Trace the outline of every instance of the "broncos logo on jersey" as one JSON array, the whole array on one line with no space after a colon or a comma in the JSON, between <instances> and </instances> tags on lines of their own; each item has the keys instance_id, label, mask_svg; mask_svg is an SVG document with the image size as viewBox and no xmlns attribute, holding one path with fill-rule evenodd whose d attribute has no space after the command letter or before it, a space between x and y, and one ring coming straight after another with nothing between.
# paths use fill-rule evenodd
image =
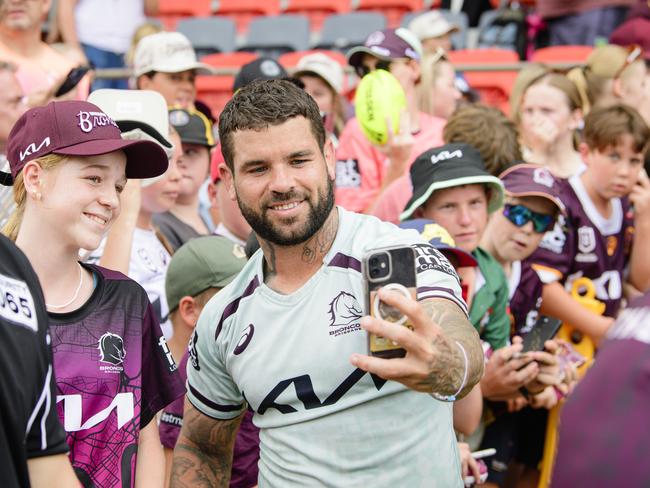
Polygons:
<instances>
[{"instance_id":1,"label":"broncos logo on jersey","mask_svg":"<svg viewBox=\"0 0 650 488\"><path fill-rule=\"evenodd\" d=\"M346 292L341 292L329 303L330 327L338 327L350 325L358 321L363 316L363 312L359 304L354 296Z\"/></svg>"},{"instance_id":2,"label":"broncos logo on jersey","mask_svg":"<svg viewBox=\"0 0 650 488\"><path fill-rule=\"evenodd\" d=\"M100 354L100 362L116 365L122 364L126 356L123 339L119 335L108 332L101 336L98 347Z\"/></svg>"}]
</instances>

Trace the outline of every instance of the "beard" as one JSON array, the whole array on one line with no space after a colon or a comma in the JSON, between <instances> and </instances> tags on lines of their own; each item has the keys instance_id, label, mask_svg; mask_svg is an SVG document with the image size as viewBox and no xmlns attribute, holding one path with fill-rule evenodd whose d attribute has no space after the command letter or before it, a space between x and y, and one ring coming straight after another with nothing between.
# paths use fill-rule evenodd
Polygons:
<instances>
[{"instance_id":1,"label":"beard","mask_svg":"<svg viewBox=\"0 0 650 488\"><path fill-rule=\"evenodd\" d=\"M304 200L309 206L309 211L305 222L298 228L290 232L286 232L282 223L272 223L267 215L269 205L281 203L293 200L300 195L294 191L281 194L275 194L271 200L262 204L261 211L257 211L241 201L238 194L237 199L242 214L259 238L280 246L293 246L307 241L319 231L329 216L334 205L334 190L332 182L328 177L326 191L318 190L318 198L315 204L309 200ZM292 218L286 222L286 227L293 225L297 219Z\"/></svg>"}]
</instances>

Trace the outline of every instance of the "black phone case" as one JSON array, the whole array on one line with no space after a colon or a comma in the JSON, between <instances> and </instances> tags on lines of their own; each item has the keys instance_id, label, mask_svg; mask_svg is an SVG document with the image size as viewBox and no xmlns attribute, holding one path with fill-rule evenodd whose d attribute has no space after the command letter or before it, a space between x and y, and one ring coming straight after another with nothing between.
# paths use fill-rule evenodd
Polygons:
<instances>
[{"instance_id":1,"label":"black phone case","mask_svg":"<svg viewBox=\"0 0 650 488\"><path fill-rule=\"evenodd\" d=\"M400 284L409 290L413 299L415 299L416 286L415 253L412 247L399 247L379 249L374 250L368 253L363 262L363 271L367 289L367 313L373 316L373 299L377 290L392 283ZM390 262L391 274L380 281L370 281L368 274L368 262L372 256L378 253L388 253L390 257ZM406 352L403 348L391 344L389 345L385 343L382 350L376 351L373 345L373 335L369 333L369 351L371 355L385 358L404 357ZM410 327L408 320L403 326Z\"/></svg>"},{"instance_id":2,"label":"black phone case","mask_svg":"<svg viewBox=\"0 0 650 488\"><path fill-rule=\"evenodd\" d=\"M541 315L530 332L523 336L523 348L522 352L537 351L542 351L544 348L544 343L554 337L560 329L562 322L558 319Z\"/></svg>"}]
</instances>

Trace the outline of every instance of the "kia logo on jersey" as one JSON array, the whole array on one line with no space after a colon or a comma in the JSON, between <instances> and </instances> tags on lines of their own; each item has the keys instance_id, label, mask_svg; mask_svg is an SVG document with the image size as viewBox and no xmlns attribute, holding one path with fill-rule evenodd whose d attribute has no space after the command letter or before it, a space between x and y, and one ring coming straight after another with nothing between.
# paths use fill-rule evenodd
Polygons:
<instances>
[{"instance_id":1,"label":"kia logo on jersey","mask_svg":"<svg viewBox=\"0 0 650 488\"><path fill-rule=\"evenodd\" d=\"M116 365L122 364L126 355L123 339L119 335L108 332L100 337L98 348L100 352L100 362Z\"/></svg>"}]
</instances>

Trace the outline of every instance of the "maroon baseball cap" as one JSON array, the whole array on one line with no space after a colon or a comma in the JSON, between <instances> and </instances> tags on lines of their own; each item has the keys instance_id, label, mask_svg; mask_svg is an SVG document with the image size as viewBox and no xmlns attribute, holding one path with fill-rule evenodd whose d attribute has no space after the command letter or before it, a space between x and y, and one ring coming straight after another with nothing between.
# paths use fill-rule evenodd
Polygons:
<instances>
[{"instance_id":1,"label":"maroon baseball cap","mask_svg":"<svg viewBox=\"0 0 650 488\"><path fill-rule=\"evenodd\" d=\"M368 54L384 60L389 60L401 58L409 58L419 61L422 55L422 49L421 44L417 37L412 32L405 28L399 28L395 29L386 29L371 33L366 40L364 46L353 47L346 56L350 65L356 67L360 65L364 54Z\"/></svg>"},{"instance_id":2,"label":"maroon baseball cap","mask_svg":"<svg viewBox=\"0 0 650 488\"><path fill-rule=\"evenodd\" d=\"M547 168L539 165L531 164L517 164L507 169L499 176L504 186L506 195L517 197L536 196L548 199L556 205L561 212L564 212L565 207L560 199L559 194L558 182Z\"/></svg>"},{"instance_id":3,"label":"maroon baseball cap","mask_svg":"<svg viewBox=\"0 0 650 488\"><path fill-rule=\"evenodd\" d=\"M638 17L626 21L617 28L610 36L610 43L620 45L626 47L632 45L637 45L641 47L643 51L643 56L646 61L650 61L650 19L642 17Z\"/></svg>"},{"instance_id":4,"label":"maroon baseball cap","mask_svg":"<svg viewBox=\"0 0 650 488\"><path fill-rule=\"evenodd\" d=\"M7 158L10 164L11 174L0 172L0 184L11 186L19 172L30 161L48 154L55 154L71 156L96 156L119 150L123 150L127 158L126 178L148 178L158 176L164 173L168 166L168 159L163 149L158 144L148 141L122 140L121 131L113 120L94 104L84 101L54 101L45 106L31 109L23 114L14 125L9 135L7 147Z\"/></svg>"}]
</instances>

